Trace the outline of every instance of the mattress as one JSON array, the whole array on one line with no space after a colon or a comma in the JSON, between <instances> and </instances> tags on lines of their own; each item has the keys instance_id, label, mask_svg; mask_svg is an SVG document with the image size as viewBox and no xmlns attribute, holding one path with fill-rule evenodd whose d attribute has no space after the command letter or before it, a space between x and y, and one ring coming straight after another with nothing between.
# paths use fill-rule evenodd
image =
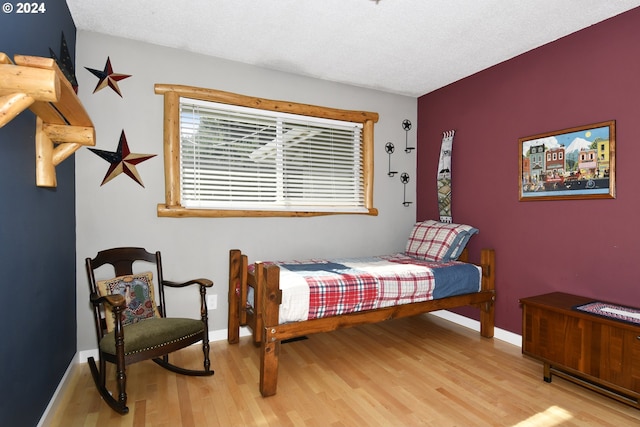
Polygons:
<instances>
[{"instance_id":1,"label":"mattress","mask_svg":"<svg viewBox=\"0 0 640 427\"><path fill-rule=\"evenodd\" d=\"M443 262L431 262L400 254L355 258L317 259L293 261L264 262L265 266L273 264L280 266L280 288L282 292L282 301L279 312L279 323L287 323L327 317L398 305L421 302L451 296L478 292L481 288L482 271L480 267L473 264L455 261ZM253 302L253 289L249 288L248 301Z\"/></svg>"}]
</instances>

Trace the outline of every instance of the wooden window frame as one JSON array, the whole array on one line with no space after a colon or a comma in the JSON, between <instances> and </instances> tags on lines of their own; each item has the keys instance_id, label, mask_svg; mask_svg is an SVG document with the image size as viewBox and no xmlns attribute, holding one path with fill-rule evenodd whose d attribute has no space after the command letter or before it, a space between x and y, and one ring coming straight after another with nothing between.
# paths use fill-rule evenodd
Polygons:
<instances>
[{"instance_id":1,"label":"wooden window frame","mask_svg":"<svg viewBox=\"0 0 640 427\"><path fill-rule=\"evenodd\" d=\"M291 217L345 214L354 214L377 215L378 211L373 207L374 147L374 125L379 117L377 113L371 112L346 110L252 97L223 91L181 85L155 84L155 93L164 96L164 148L165 202L157 205L157 215L161 217ZM363 213L343 212L274 211L266 210L227 210L196 208L186 208L181 205L180 182L180 97L195 99L245 107L296 114L315 117L361 123L363 127L362 133L363 170L365 207L367 211Z\"/></svg>"}]
</instances>

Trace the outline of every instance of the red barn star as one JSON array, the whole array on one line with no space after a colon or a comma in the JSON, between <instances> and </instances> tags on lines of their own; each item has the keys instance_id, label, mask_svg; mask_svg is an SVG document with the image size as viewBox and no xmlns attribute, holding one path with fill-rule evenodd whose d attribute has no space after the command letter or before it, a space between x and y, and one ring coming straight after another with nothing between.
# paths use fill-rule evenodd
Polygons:
<instances>
[{"instance_id":1,"label":"red barn star","mask_svg":"<svg viewBox=\"0 0 640 427\"><path fill-rule=\"evenodd\" d=\"M93 152L111 164L100 186L105 184L123 172L143 187L144 186L135 165L156 156L155 154L141 154L131 153L127 142L124 129L121 134L117 150L113 152L89 148L89 150Z\"/></svg>"},{"instance_id":2,"label":"red barn star","mask_svg":"<svg viewBox=\"0 0 640 427\"><path fill-rule=\"evenodd\" d=\"M85 68L97 77L99 78L99 81L93 93L94 93L108 86L112 88L120 97L123 97L119 89L117 82L132 76L129 75L114 73L110 62L110 58L108 56L106 64L103 71L98 70L85 67Z\"/></svg>"}]
</instances>

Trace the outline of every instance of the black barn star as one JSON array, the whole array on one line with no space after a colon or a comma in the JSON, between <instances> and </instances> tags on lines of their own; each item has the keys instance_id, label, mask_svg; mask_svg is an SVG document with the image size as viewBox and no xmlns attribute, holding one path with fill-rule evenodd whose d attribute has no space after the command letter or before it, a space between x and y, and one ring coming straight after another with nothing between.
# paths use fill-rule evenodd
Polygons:
<instances>
[{"instance_id":1,"label":"black barn star","mask_svg":"<svg viewBox=\"0 0 640 427\"><path fill-rule=\"evenodd\" d=\"M71 84L75 92L77 93L78 87L78 83L75 74L75 69L74 64L69 51L64 33L63 31L61 36L60 51L60 57L58 58L55 54L53 50L49 48L50 55L55 61L67 79Z\"/></svg>"}]
</instances>

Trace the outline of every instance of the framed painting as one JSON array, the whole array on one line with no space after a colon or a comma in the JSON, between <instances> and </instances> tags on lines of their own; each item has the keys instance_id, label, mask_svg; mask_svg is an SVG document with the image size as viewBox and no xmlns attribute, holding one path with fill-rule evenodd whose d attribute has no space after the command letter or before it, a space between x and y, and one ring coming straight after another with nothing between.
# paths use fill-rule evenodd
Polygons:
<instances>
[{"instance_id":1,"label":"framed painting","mask_svg":"<svg viewBox=\"0 0 640 427\"><path fill-rule=\"evenodd\" d=\"M519 201L615 198L615 121L608 121L525 137L519 139Z\"/></svg>"}]
</instances>

